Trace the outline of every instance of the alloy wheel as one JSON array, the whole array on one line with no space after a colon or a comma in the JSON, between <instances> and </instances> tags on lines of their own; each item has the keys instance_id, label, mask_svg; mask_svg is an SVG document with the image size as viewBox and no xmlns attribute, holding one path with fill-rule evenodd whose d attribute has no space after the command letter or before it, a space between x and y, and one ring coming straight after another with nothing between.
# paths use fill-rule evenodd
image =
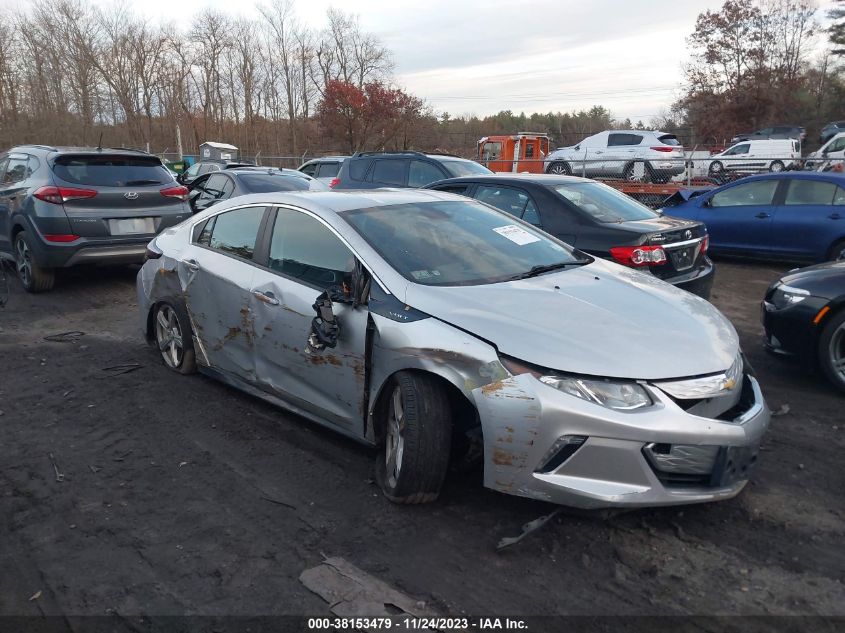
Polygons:
<instances>
[{"instance_id":1,"label":"alloy wheel","mask_svg":"<svg viewBox=\"0 0 845 633\"><path fill-rule=\"evenodd\" d=\"M845 383L845 323L841 323L835 331L831 339L828 350L830 363L834 373L841 382Z\"/></svg>"},{"instance_id":2,"label":"alloy wheel","mask_svg":"<svg viewBox=\"0 0 845 633\"><path fill-rule=\"evenodd\" d=\"M568 175L568 171L566 166L562 163L558 163L551 166L548 173L559 175Z\"/></svg>"},{"instance_id":3,"label":"alloy wheel","mask_svg":"<svg viewBox=\"0 0 845 633\"><path fill-rule=\"evenodd\" d=\"M25 287L29 287L32 282L32 269L31 252L28 245L24 239L18 238L15 245L15 258L17 271L22 283Z\"/></svg>"},{"instance_id":4,"label":"alloy wheel","mask_svg":"<svg viewBox=\"0 0 845 633\"><path fill-rule=\"evenodd\" d=\"M156 341L165 363L171 368L178 369L183 359L184 351L182 333L178 318L174 309L168 305L162 305L157 312L155 322Z\"/></svg>"},{"instance_id":5,"label":"alloy wheel","mask_svg":"<svg viewBox=\"0 0 845 633\"><path fill-rule=\"evenodd\" d=\"M401 470L404 450L404 439L403 434L405 426L405 415L403 398L401 389L398 385L394 391L390 401L388 417L387 434L385 445L385 458L387 482L391 488L396 488Z\"/></svg>"}]
</instances>

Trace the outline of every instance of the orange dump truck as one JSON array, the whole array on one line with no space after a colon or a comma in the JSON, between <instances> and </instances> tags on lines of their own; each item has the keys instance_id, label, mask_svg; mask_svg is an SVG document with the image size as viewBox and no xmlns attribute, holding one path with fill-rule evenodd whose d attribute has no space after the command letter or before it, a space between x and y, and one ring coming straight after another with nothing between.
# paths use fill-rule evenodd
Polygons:
<instances>
[{"instance_id":1,"label":"orange dump truck","mask_svg":"<svg viewBox=\"0 0 845 633\"><path fill-rule=\"evenodd\" d=\"M494 172L513 172L544 173L544 159L549 154L550 140L547 134L539 133L520 132L514 135L500 135L485 137L478 141L478 161Z\"/></svg>"}]
</instances>

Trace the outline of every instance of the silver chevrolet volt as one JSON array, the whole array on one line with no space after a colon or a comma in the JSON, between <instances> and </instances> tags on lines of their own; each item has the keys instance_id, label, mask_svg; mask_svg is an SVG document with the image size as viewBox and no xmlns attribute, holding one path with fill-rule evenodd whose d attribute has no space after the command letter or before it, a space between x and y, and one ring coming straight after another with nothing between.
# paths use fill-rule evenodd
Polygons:
<instances>
[{"instance_id":1,"label":"silver chevrolet volt","mask_svg":"<svg viewBox=\"0 0 845 633\"><path fill-rule=\"evenodd\" d=\"M168 368L184 374L197 370L376 448L376 476L386 497L399 503L419 503L436 499L452 462L483 454L484 485L496 491L585 508L656 506L733 498L751 477L770 414L731 323L708 302L646 274L588 256L504 212L470 199L436 191L375 190L364 192L293 192L249 195L223 202L158 235L150 244L137 280L141 326Z\"/></svg>"}]
</instances>

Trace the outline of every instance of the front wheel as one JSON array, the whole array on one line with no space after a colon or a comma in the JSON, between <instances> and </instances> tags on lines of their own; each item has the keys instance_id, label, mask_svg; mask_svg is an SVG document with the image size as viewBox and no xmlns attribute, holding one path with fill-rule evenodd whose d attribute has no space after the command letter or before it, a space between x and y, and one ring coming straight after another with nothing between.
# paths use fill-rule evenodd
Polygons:
<instances>
[{"instance_id":1,"label":"front wheel","mask_svg":"<svg viewBox=\"0 0 845 633\"><path fill-rule=\"evenodd\" d=\"M164 302L157 305L154 310L153 319L154 339L164 364L170 369L182 374L188 374L196 372L195 352L193 346L191 327L185 310L173 304Z\"/></svg>"},{"instance_id":2,"label":"front wheel","mask_svg":"<svg viewBox=\"0 0 845 633\"><path fill-rule=\"evenodd\" d=\"M769 169L770 172L777 173L784 171L785 166L783 162L779 160L771 162Z\"/></svg>"},{"instance_id":3,"label":"front wheel","mask_svg":"<svg viewBox=\"0 0 845 633\"><path fill-rule=\"evenodd\" d=\"M714 175L721 174L724 170L724 166L722 162L718 161L715 161L710 164L709 169L709 174Z\"/></svg>"},{"instance_id":4,"label":"front wheel","mask_svg":"<svg viewBox=\"0 0 845 633\"><path fill-rule=\"evenodd\" d=\"M21 231L15 236L14 245L14 254L17 274L25 290L34 293L51 290L55 281L55 274L53 269L40 266L35 260L31 245L29 234L25 231Z\"/></svg>"},{"instance_id":5,"label":"front wheel","mask_svg":"<svg viewBox=\"0 0 845 633\"><path fill-rule=\"evenodd\" d=\"M819 363L822 370L829 381L845 394L845 312L840 312L831 319L825 326L819 339L818 350Z\"/></svg>"},{"instance_id":6,"label":"front wheel","mask_svg":"<svg viewBox=\"0 0 845 633\"><path fill-rule=\"evenodd\" d=\"M376 461L376 478L384 494L393 502L404 504L416 504L434 501L438 496L447 472L450 453L452 419L448 397L442 385L434 378L423 373L401 371L397 373L388 386L386 406L382 406L383 444Z\"/></svg>"}]
</instances>

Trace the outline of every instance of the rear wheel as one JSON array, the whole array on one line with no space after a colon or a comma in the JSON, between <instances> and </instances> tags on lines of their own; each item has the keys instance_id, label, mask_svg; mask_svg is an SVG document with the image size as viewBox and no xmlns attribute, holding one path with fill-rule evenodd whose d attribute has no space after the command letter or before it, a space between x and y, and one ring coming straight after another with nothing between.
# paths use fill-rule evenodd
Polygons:
<instances>
[{"instance_id":1,"label":"rear wheel","mask_svg":"<svg viewBox=\"0 0 845 633\"><path fill-rule=\"evenodd\" d=\"M14 245L14 252L17 274L25 290L32 293L47 291L53 288L55 280L55 274L53 269L39 266L34 258L29 235L26 231L21 231L15 236Z\"/></svg>"},{"instance_id":2,"label":"rear wheel","mask_svg":"<svg viewBox=\"0 0 845 633\"><path fill-rule=\"evenodd\" d=\"M452 418L447 393L435 378L422 373L401 371L397 373L388 387L386 406L382 407L384 441L376 463L376 478L384 494L393 502L405 504L418 504L435 500L439 494L448 468L450 454Z\"/></svg>"},{"instance_id":3,"label":"rear wheel","mask_svg":"<svg viewBox=\"0 0 845 633\"><path fill-rule=\"evenodd\" d=\"M714 175L721 174L724 170L724 164L720 161L713 161L709 167L709 174Z\"/></svg>"},{"instance_id":4,"label":"rear wheel","mask_svg":"<svg viewBox=\"0 0 845 633\"><path fill-rule=\"evenodd\" d=\"M162 302L155 307L153 317L153 326L155 342L165 366L174 371L184 374L194 373L196 369L195 354L193 346L191 327L185 310L173 304Z\"/></svg>"},{"instance_id":5,"label":"rear wheel","mask_svg":"<svg viewBox=\"0 0 845 633\"><path fill-rule=\"evenodd\" d=\"M563 162L554 162L548 167L547 173L551 174L562 175L571 175L571 168L567 163Z\"/></svg>"},{"instance_id":6,"label":"rear wheel","mask_svg":"<svg viewBox=\"0 0 845 633\"><path fill-rule=\"evenodd\" d=\"M828 256L828 260L832 260L834 261L841 260L845 260L845 240L840 240L833 245L830 250Z\"/></svg>"},{"instance_id":7,"label":"rear wheel","mask_svg":"<svg viewBox=\"0 0 845 633\"><path fill-rule=\"evenodd\" d=\"M836 386L840 391L845 392L845 310L833 316L825 326L819 339L818 356L821 369L830 382Z\"/></svg>"},{"instance_id":8,"label":"rear wheel","mask_svg":"<svg viewBox=\"0 0 845 633\"><path fill-rule=\"evenodd\" d=\"M783 162L779 160L776 160L771 163L769 167L769 171L774 173L778 173L783 171L785 167Z\"/></svg>"}]
</instances>

